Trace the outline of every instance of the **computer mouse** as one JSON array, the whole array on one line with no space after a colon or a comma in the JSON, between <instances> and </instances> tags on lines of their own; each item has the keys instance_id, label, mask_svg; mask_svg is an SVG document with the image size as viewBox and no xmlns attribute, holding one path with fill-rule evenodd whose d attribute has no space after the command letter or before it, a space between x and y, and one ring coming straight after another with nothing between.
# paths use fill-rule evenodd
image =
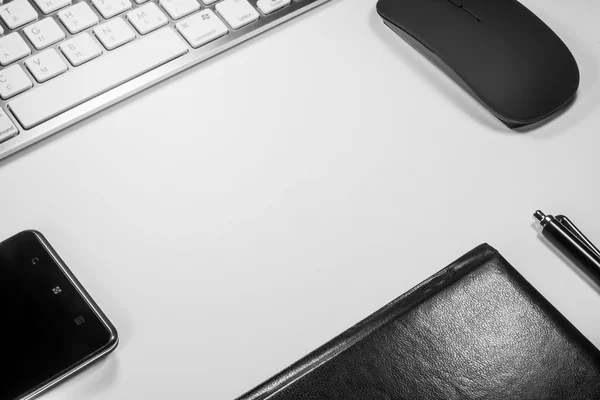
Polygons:
<instances>
[{"instance_id":1,"label":"computer mouse","mask_svg":"<svg viewBox=\"0 0 600 400\"><path fill-rule=\"evenodd\" d=\"M378 0L377 11L391 29L441 67L485 105L494 115L511 129L542 121L568 104L574 97L579 85L579 71L575 58L561 39L543 22L522 4L515 0Z\"/></svg>"}]
</instances>

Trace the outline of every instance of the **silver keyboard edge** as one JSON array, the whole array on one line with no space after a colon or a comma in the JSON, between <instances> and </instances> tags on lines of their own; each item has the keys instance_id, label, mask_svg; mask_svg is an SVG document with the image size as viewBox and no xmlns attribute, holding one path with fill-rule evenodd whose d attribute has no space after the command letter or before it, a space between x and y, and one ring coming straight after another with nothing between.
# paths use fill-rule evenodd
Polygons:
<instances>
[{"instance_id":1,"label":"silver keyboard edge","mask_svg":"<svg viewBox=\"0 0 600 400\"><path fill-rule=\"evenodd\" d=\"M79 105L29 130L24 130L10 111L6 111L19 130L19 135L0 144L0 161L78 122L187 69L227 50L289 20L321 5L330 0L292 0L292 4L267 16L262 15L258 21L236 31L232 30L225 36L197 49L190 48L190 52L148 72ZM172 22L163 29L175 29ZM202 9L214 9L214 5Z\"/></svg>"}]
</instances>

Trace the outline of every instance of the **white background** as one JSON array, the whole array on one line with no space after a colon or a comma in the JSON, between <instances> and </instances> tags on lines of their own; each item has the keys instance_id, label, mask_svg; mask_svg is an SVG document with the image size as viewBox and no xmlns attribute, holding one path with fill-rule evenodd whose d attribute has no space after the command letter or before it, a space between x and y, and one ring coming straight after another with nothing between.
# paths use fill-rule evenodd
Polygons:
<instances>
[{"instance_id":1,"label":"white background","mask_svg":"<svg viewBox=\"0 0 600 400\"><path fill-rule=\"evenodd\" d=\"M591 239L600 242L600 158L600 2L596 0L526 0L522 1L557 32L576 56L581 72L581 86L573 107L552 122L526 134L509 131L447 77L382 24L372 0L335 0L78 124L0 163L0 239L32 227L45 235L118 328L122 343L108 358L42 397L47 400L192 398L216 400L234 399L398 296L483 241L495 247L595 345L600 346L600 292L540 240L530 217L536 209L570 216Z\"/></svg>"}]
</instances>

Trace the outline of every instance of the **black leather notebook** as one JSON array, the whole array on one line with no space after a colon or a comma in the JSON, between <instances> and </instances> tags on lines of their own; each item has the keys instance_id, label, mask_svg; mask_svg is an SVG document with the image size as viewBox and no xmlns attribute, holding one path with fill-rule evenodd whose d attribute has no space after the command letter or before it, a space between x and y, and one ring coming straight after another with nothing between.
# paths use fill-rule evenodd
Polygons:
<instances>
[{"instance_id":1,"label":"black leather notebook","mask_svg":"<svg viewBox=\"0 0 600 400\"><path fill-rule=\"evenodd\" d=\"M600 399L600 352L545 299L493 248L485 244L476 248L430 278L264 383L242 396L238 400L398 400L411 399L524 400L537 399L541 400Z\"/></svg>"}]
</instances>

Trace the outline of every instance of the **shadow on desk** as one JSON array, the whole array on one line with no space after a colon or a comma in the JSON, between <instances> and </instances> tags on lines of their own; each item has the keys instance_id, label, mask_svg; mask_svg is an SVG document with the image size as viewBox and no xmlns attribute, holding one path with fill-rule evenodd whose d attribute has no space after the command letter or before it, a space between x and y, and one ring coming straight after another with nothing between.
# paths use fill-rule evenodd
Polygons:
<instances>
[{"instance_id":1,"label":"shadow on desk","mask_svg":"<svg viewBox=\"0 0 600 400\"><path fill-rule=\"evenodd\" d=\"M87 384L82 387L80 394L84 398L90 397L110 388L117 378L119 374L119 365L118 354L119 348L117 347L116 351L103 359L93 364L76 375L76 376L87 375Z\"/></svg>"}]
</instances>

